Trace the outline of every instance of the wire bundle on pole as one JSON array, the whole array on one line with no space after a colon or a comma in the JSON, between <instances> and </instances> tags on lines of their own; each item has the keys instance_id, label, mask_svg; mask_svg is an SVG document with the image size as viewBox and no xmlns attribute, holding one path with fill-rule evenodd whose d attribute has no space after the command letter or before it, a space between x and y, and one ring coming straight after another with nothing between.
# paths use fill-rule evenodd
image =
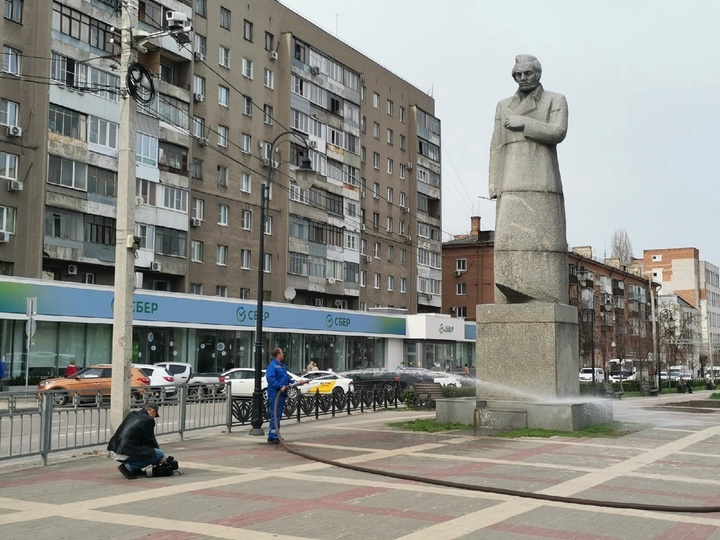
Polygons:
<instances>
[{"instance_id":1,"label":"wire bundle on pole","mask_svg":"<svg viewBox=\"0 0 720 540\"><path fill-rule=\"evenodd\" d=\"M150 104L155 100L156 92L154 86L152 72L145 66L137 61L130 64L126 77L126 82L129 94L137 102L146 105Z\"/></svg>"}]
</instances>

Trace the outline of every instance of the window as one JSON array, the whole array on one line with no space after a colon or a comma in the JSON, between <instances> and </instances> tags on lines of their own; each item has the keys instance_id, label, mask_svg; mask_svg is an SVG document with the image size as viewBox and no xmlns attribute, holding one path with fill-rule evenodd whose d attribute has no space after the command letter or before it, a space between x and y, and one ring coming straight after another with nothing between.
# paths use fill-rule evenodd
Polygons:
<instances>
[{"instance_id":1,"label":"window","mask_svg":"<svg viewBox=\"0 0 720 540\"><path fill-rule=\"evenodd\" d=\"M362 102L366 102L367 89L364 85L360 87L361 100Z\"/></svg>"},{"instance_id":2,"label":"window","mask_svg":"<svg viewBox=\"0 0 720 540\"><path fill-rule=\"evenodd\" d=\"M379 213L375 212L374 211L372 218L372 225L374 229L378 229L379 227L380 217Z\"/></svg>"},{"instance_id":3,"label":"window","mask_svg":"<svg viewBox=\"0 0 720 540\"><path fill-rule=\"evenodd\" d=\"M141 179L136 179L136 195L143 198L143 203L151 206L155 206L156 202L156 183Z\"/></svg>"},{"instance_id":4,"label":"window","mask_svg":"<svg viewBox=\"0 0 720 540\"><path fill-rule=\"evenodd\" d=\"M386 227L386 231L388 232L392 232L393 230L393 218L391 217L387 217Z\"/></svg>"},{"instance_id":5,"label":"window","mask_svg":"<svg viewBox=\"0 0 720 540\"><path fill-rule=\"evenodd\" d=\"M387 142L389 145L393 145L394 141L394 134L393 130L388 128L387 131Z\"/></svg>"},{"instance_id":6,"label":"window","mask_svg":"<svg viewBox=\"0 0 720 540\"><path fill-rule=\"evenodd\" d=\"M380 127L379 123L375 122L373 124L373 136L375 139L379 139L380 137Z\"/></svg>"},{"instance_id":7,"label":"window","mask_svg":"<svg viewBox=\"0 0 720 540\"><path fill-rule=\"evenodd\" d=\"M135 235L140 239L139 244L141 249L145 249L147 250L154 251L155 247L155 227L151 225L147 225L139 223L136 223L135 228Z\"/></svg>"},{"instance_id":8,"label":"window","mask_svg":"<svg viewBox=\"0 0 720 540\"><path fill-rule=\"evenodd\" d=\"M251 79L253 78L253 61L246 58L243 58L242 63L242 73L244 77Z\"/></svg>"},{"instance_id":9,"label":"window","mask_svg":"<svg viewBox=\"0 0 720 540\"><path fill-rule=\"evenodd\" d=\"M272 51L274 47L274 35L268 32L265 32L264 44L265 50L270 51Z\"/></svg>"},{"instance_id":10,"label":"window","mask_svg":"<svg viewBox=\"0 0 720 540\"><path fill-rule=\"evenodd\" d=\"M250 299L250 289L246 288L240 288L240 293L239 298L242 299Z\"/></svg>"},{"instance_id":11,"label":"window","mask_svg":"<svg viewBox=\"0 0 720 540\"><path fill-rule=\"evenodd\" d=\"M191 243L191 261L196 262L203 262L203 257L204 243L200 241L194 240Z\"/></svg>"},{"instance_id":12,"label":"window","mask_svg":"<svg viewBox=\"0 0 720 540\"><path fill-rule=\"evenodd\" d=\"M391 275L389 275L388 278L388 283L387 290L390 292L394 291L395 281L395 277Z\"/></svg>"},{"instance_id":13,"label":"window","mask_svg":"<svg viewBox=\"0 0 720 540\"><path fill-rule=\"evenodd\" d=\"M243 210L242 212L241 221L241 228L245 230L251 230L252 228L252 212L247 210Z\"/></svg>"},{"instance_id":14,"label":"window","mask_svg":"<svg viewBox=\"0 0 720 540\"><path fill-rule=\"evenodd\" d=\"M225 29L230 30L231 28L231 11L223 7L220 7L220 26Z\"/></svg>"},{"instance_id":15,"label":"window","mask_svg":"<svg viewBox=\"0 0 720 540\"><path fill-rule=\"evenodd\" d=\"M207 17L207 0L195 0L195 13L203 17Z\"/></svg>"},{"instance_id":16,"label":"window","mask_svg":"<svg viewBox=\"0 0 720 540\"><path fill-rule=\"evenodd\" d=\"M196 53L200 55L202 59L205 59L207 55L207 41L206 37L200 34L196 33L195 34L194 49Z\"/></svg>"},{"instance_id":17,"label":"window","mask_svg":"<svg viewBox=\"0 0 720 540\"><path fill-rule=\"evenodd\" d=\"M405 149L406 151L406 136L401 134L400 137L400 149L404 151Z\"/></svg>"},{"instance_id":18,"label":"window","mask_svg":"<svg viewBox=\"0 0 720 540\"><path fill-rule=\"evenodd\" d=\"M80 113L51 103L49 107L49 117L48 128L50 132L84 141L87 139L86 128L86 115ZM17 104L4 100L0 100L0 124L9 125L16 125L11 117L13 109L17 110Z\"/></svg>"},{"instance_id":19,"label":"window","mask_svg":"<svg viewBox=\"0 0 720 540\"><path fill-rule=\"evenodd\" d=\"M193 198L192 209L192 217L200 220L204 220L204 200L195 198Z\"/></svg>"},{"instance_id":20,"label":"window","mask_svg":"<svg viewBox=\"0 0 720 540\"><path fill-rule=\"evenodd\" d=\"M193 162L191 166L191 175L194 180L203 181L203 160L197 158L193 158Z\"/></svg>"},{"instance_id":21,"label":"window","mask_svg":"<svg viewBox=\"0 0 720 540\"><path fill-rule=\"evenodd\" d=\"M373 107L377 109L378 107L379 109L380 96L377 92L373 92Z\"/></svg>"},{"instance_id":22,"label":"window","mask_svg":"<svg viewBox=\"0 0 720 540\"><path fill-rule=\"evenodd\" d=\"M394 192L393 188L389 188L391 187L387 188L387 202L392 203L393 203L394 196Z\"/></svg>"},{"instance_id":23,"label":"window","mask_svg":"<svg viewBox=\"0 0 720 540\"><path fill-rule=\"evenodd\" d=\"M174 84L174 68L168 64L160 63L160 72L159 76L160 80L161 80L170 84Z\"/></svg>"},{"instance_id":24,"label":"window","mask_svg":"<svg viewBox=\"0 0 720 540\"><path fill-rule=\"evenodd\" d=\"M405 123L406 119L405 110L405 108L401 106L399 109L399 118L401 123Z\"/></svg>"},{"instance_id":25,"label":"window","mask_svg":"<svg viewBox=\"0 0 720 540\"><path fill-rule=\"evenodd\" d=\"M221 165L217 165L217 185L223 187L228 187L228 167Z\"/></svg>"},{"instance_id":26,"label":"window","mask_svg":"<svg viewBox=\"0 0 720 540\"><path fill-rule=\"evenodd\" d=\"M403 163L401 163L399 169L399 179L403 180L404 178L405 180L406 172L406 165Z\"/></svg>"},{"instance_id":27,"label":"window","mask_svg":"<svg viewBox=\"0 0 720 540\"><path fill-rule=\"evenodd\" d=\"M174 256L185 258L186 254L186 250L187 232L163 227L157 227L155 237L155 254Z\"/></svg>"},{"instance_id":28,"label":"window","mask_svg":"<svg viewBox=\"0 0 720 540\"><path fill-rule=\"evenodd\" d=\"M381 275L380 273L374 273L373 277L373 281L374 281L373 285L375 289L380 289Z\"/></svg>"},{"instance_id":29,"label":"window","mask_svg":"<svg viewBox=\"0 0 720 540\"><path fill-rule=\"evenodd\" d=\"M241 137L241 148L242 152L248 154L251 152L252 146L251 136L248 134L243 133Z\"/></svg>"},{"instance_id":30,"label":"window","mask_svg":"<svg viewBox=\"0 0 720 540\"><path fill-rule=\"evenodd\" d=\"M136 138L136 162L139 163L155 167L157 166L158 146L158 138L146 134L138 132Z\"/></svg>"},{"instance_id":31,"label":"window","mask_svg":"<svg viewBox=\"0 0 720 540\"><path fill-rule=\"evenodd\" d=\"M221 204L218 207L218 224L222 226L228 226L229 206Z\"/></svg>"},{"instance_id":32,"label":"window","mask_svg":"<svg viewBox=\"0 0 720 540\"><path fill-rule=\"evenodd\" d=\"M4 45L3 50L3 54L2 71L8 73L18 76L20 75L20 70L21 52L18 50Z\"/></svg>"},{"instance_id":33,"label":"window","mask_svg":"<svg viewBox=\"0 0 720 540\"><path fill-rule=\"evenodd\" d=\"M115 227L116 229L115 219L109 217L89 214L84 215L84 241L89 243L105 245L115 245Z\"/></svg>"},{"instance_id":34,"label":"window","mask_svg":"<svg viewBox=\"0 0 720 540\"><path fill-rule=\"evenodd\" d=\"M264 116L264 123L268 125L272 125L273 123L273 107L269 105L265 104L263 108Z\"/></svg>"},{"instance_id":35,"label":"window","mask_svg":"<svg viewBox=\"0 0 720 540\"><path fill-rule=\"evenodd\" d=\"M227 266L228 260L228 246L224 245L217 245L217 266Z\"/></svg>"},{"instance_id":36,"label":"window","mask_svg":"<svg viewBox=\"0 0 720 540\"><path fill-rule=\"evenodd\" d=\"M22 23L23 1L25 0L5 0L4 5L4 18L18 23Z\"/></svg>"},{"instance_id":37,"label":"window","mask_svg":"<svg viewBox=\"0 0 720 540\"><path fill-rule=\"evenodd\" d=\"M456 295L466 295L467 293L467 284L465 283L457 283L456 286Z\"/></svg>"},{"instance_id":38,"label":"window","mask_svg":"<svg viewBox=\"0 0 720 540\"><path fill-rule=\"evenodd\" d=\"M393 167L394 163L392 159L388 158L387 161L387 172L388 174L392 174L393 172Z\"/></svg>"},{"instance_id":39,"label":"window","mask_svg":"<svg viewBox=\"0 0 720 540\"><path fill-rule=\"evenodd\" d=\"M400 255L401 264L406 264L407 262L407 250L405 249L401 249L401 257Z\"/></svg>"},{"instance_id":40,"label":"window","mask_svg":"<svg viewBox=\"0 0 720 540\"><path fill-rule=\"evenodd\" d=\"M272 266L273 258L271 253L265 253L264 256L264 262L263 271L266 273L272 273Z\"/></svg>"},{"instance_id":41,"label":"window","mask_svg":"<svg viewBox=\"0 0 720 540\"><path fill-rule=\"evenodd\" d=\"M151 0L144 0L139 2L138 19L143 22L156 28L160 27L162 19L162 9L159 4Z\"/></svg>"},{"instance_id":42,"label":"window","mask_svg":"<svg viewBox=\"0 0 720 540\"><path fill-rule=\"evenodd\" d=\"M265 219L264 230L264 234L267 235L272 235L272 225L273 221L272 220L272 216L266 216Z\"/></svg>"},{"instance_id":43,"label":"window","mask_svg":"<svg viewBox=\"0 0 720 540\"><path fill-rule=\"evenodd\" d=\"M367 283L367 272L365 271L361 271L360 274L360 286L362 287L366 287Z\"/></svg>"},{"instance_id":44,"label":"window","mask_svg":"<svg viewBox=\"0 0 720 540\"><path fill-rule=\"evenodd\" d=\"M242 97L243 105L243 114L247 115L248 116L252 116L253 105L252 102L252 98L248 96L243 95Z\"/></svg>"},{"instance_id":45,"label":"window","mask_svg":"<svg viewBox=\"0 0 720 540\"><path fill-rule=\"evenodd\" d=\"M403 277L401 277L400 280L400 292L402 293L406 293L407 291L407 278Z\"/></svg>"},{"instance_id":46,"label":"window","mask_svg":"<svg viewBox=\"0 0 720 540\"><path fill-rule=\"evenodd\" d=\"M193 136L199 139L205 139L205 119L201 117L193 117Z\"/></svg>"},{"instance_id":47,"label":"window","mask_svg":"<svg viewBox=\"0 0 720 540\"><path fill-rule=\"evenodd\" d=\"M463 258L459 259L455 259L455 265L456 271L467 271L468 266L467 265L467 259Z\"/></svg>"},{"instance_id":48,"label":"window","mask_svg":"<svg viewBox=\"0 0 720 540\"><path fill-rule=\"evenodd\" d=\"M218 139L218 146L226 148L228 147L229 135L229 128L226 126L218 125L218 129L217 133Z\"/></svg>"},{"instance_id":49,"label":"window","mask_svg":"<svg viewBox=\"0 0 720 540\"><path fill-rule=\"evenodd\" d=\"M394 114L394 102L388 99L387 102L387 113L389 116L393 116Z\"/></svg>"},{"instance_id":50,"label":"window","mask_svg":"<svg viewBox=\"0 0 720 540\"><path fill-rule=\"evenodd\" d=\"M50 155L48 169L48 183L65 186L86 191L87 168L86 164L59 157L59 156Z\"/></svg>"},{"instance_id":51,"label":"window","mask_svg":"<svg viewBox=\"0 0 720 540\"><path fill-rule=\"evenodd\" d=\"M224 67L229 68L230 66L230 49L221 45L219 48L219 64Z\"/></svg>"},{"instance_id":52,"label":"window","mask_svg":"<svg viewBox=\"0 0 720 540\"><path fill-rule=\"evenodd\" d=\"M242 249L241 252L241 268L244 269L250 269L251 267L251 251L246 249Z\"/></svg>"},{"instance_id":53,"label":"window","mask_svg":"<svg viewBox=\"0 0 720 540\"><path fill-rule=\"evenodd\" d=\"M379 198L379 193L380 187L379 183L375 182L373 184L373 198Z\"/></svg>"},{"instance_id":54,"label":"window","mask_svg":"<svg viewBox=\"0 0 720 540\"><path fill-rule=\"evenodd\" d=\"M221 297L227 297L228 295L228 286L221 285L217 285L216 288L216 296Z\"/></svg>"},{"instance_id":55,"label":"window","mask_svg":"<svg viewBox=\"0 0 720 540\"><path fill-rule=\"evenodd\" d=\"M18 126L19 110L20 104L6 99L0 99L0 125L13 126ZM82 132L78 127L78 135L83 134L82 135L82 139L84 140L84 127L85 123L84 116L78 113L74 113L78 115L76 119L78 123L82 122ZM51 103L51 116L52 118L52 109L53 105ZM70 111L71 110L62 108L66 111ZM74 138L80 138L79 135Z\"/></svg>"},{"instance_id":56,"label":"window","mask_svg":"<svg viewBox=\"0 0 720 540\"><path fill-rule=\"evenodd\" d=\"M241 175L241 180L240 187L241 191L247 193L251 193L251 176L249 173L243 172Z\"/></svg>"},{"instance_id":57,"label":"window","mask_svg":"<svg viewBox=\"0 0 720 540\"><path fill-rule=\"evenodd\" d=\"M0 231L3 231L13 233L15 232L16 220L16 209L12 207L0 206Z\"/></svg>"},{"instance_id":58,"label":"window","mask_svg":"<svg viewBox=\"0 0 720 540\"><path fill-rule=\"evenodd\" d=\"M202 95L206 95L206 79L203 77L194 74L193 79L193 92Z\"/></svg>"},{"instance_id":59,"label":"window","mask_svg":"<svg viewBox=\"0 0 720 540\"><path fill-rule=\"evenodd\" d=\"M166 208L187 213L187 209L189 190L166 185L163 188L163 207Z\"/></svg>"},{"instance_id":60,"label":"window","mask_svg":"<svg viewBox=\"0 0 720 540\"><path fill-rule=\"evenodd\" d=\"M376 258L380 258L381 244L378 242L374 242L373 245L373 257Z\"/></svg>"},{"instance_id":61,"label":"window","mask_svg":"<svg viewBox=\"0 0 720 540\"><path fill-rule=\"evenodd\" d=\"M264 68L264 86L270 89L274 89L274 75L273 71L267 68Z\"/></svg>"},{"instance_id":62,"label":"window","mask_svg":"<svg viewBox=\"0 0 720 540\"><path fill-rule=\"evenodd\" d=\"M248 41L252 42L253 40L253 23L247 20L244 20L243 27L243 38Z\"/></svg>"},{"instance_id":63,"label":"window","mask_svg":"<svg viewBox=\"0 0 720 540\"><path fill-rule=\"evenodd\" d=\"M93 194L113 198L117 198L117 173L111 170L100 168L92 165L88 165L87 180L87 192Z\"/></svg>"},{"instance_id":64,"label":"window","mask_svg":"<svg viewBox=\"0 0 720 540\"><path fill-rule=\"evenodd\" d=\"M118 148L118 124L95 116L90 116L90 131L89 142L92 143L109 148L117 150Z\"/></svg>"},{"instance_id":65,"label":"window","mask_svg":"<svg viewBox=\"0 0 720 540\"><path fill-rule=\"evenodd\" d=\"M202 295L203 293L203 285L200 283L191 283L190 286L190 294L198 295Z\"/></svg>"},{"instance_id":66,"label":"window","mask_svg":"<svg viewBox=\"0 0 720 540\"><path fill-rule=\"evenodd\" d=\"M218 85L218 105L225 107L229 107L229 98L230 92L229 88L221 85Z\"/></svg>"},{"instance_id":67,"label":"window","mask_svg":"<svg viewBox=\"0 0 720 540\"><path fill-rule=\"evenodd\" d=\"M102 22L87 15L83 12L73 9L58 2L53 2L52 29L94 47L115 55L119 54L120 48L119 31L113 29L111 25Z\"/></svg>"},{"instance_id":68,"label":"window","mask_svg":"<svg viewBox=\"0 0 720 540\"><path fill-rule=\"evenodd\" d=\"M373 152L373 168L375 169L379 169L380 155L379 153L375 152Z\"/></svg>"}]
</instances>

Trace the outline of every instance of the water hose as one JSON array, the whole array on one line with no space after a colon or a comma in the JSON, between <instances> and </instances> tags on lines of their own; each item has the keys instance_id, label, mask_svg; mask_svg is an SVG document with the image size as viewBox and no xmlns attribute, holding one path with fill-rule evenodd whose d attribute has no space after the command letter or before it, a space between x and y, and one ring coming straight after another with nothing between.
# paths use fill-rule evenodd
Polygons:
<instances>
[{"instance_id":1,"label":"water hose","mask_svg":"<svg viewBox=\"0 0 720 540\"><path fill-rule=\"evenodd\" d=\"M280 446L287 452L309 460L349 470L398 479L465 490L538 500L580 505L650 511L655 512L690 513L715 513L720 512L720 506L685 506L609 501L559 496L493 487L441 480L381 470L350 464L343 463L333 460L311 455L291 447L284 440L280 432L277 412L280 394L278 391L273 408L273 416ZM297 386L293 384L287 387Z\"/></svg>"}]
</instances>

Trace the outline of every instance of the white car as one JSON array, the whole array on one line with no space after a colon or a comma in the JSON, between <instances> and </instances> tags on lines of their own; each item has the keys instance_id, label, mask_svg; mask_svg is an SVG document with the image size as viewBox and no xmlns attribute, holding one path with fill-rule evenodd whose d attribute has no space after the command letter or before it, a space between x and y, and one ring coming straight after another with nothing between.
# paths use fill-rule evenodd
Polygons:
<instances>
[{"instance_id":1,"label":"white car","mask_svg":"<svg viewBox=\"0 0 720 540\"><path fill-rule=\"evenodd\" d=\"M234 397L252 397L254 391L255 375L255 368L235 368L222 374L225 380L229 382L231 395ZM265 377L266 369L262 370L261 388L263 392L263 396L266 397L267 381ZM301 378L289 372L288 373L295 383L301 379ZM288 393L288 397L293 397L294 391Z\"/></svg>"},{"instance_id":2,"label":"white car","mask_svg":"<svg viewBox=\"0 0 720 540\"><path fill-rule=\"evenodd\" d=\"M451 373L436 371L430 372L433 377L433 381L442 385L443 386L454 386L458 388L462 386L461 380L453 374Z\"/></svg>"},{"instance_id":3,"label":"white car","mask_svg":"<svg viewBox=\"0 0 720 540\"><path fill-rule=\"evenodd\" d=\"M152 391L160 394L164 388L166 396L175 395L176 391L176 384L175 379L171 373L165 368L157 365L137 364L133 364L132 367L139 369L146 376L150 379L149 385Z\"/></svg>"},{"instance_id":4,"label":"white car","mask_svg":"<svg viewBox=\"0 0 720 540\"><path fill-rule=\"evenodd\" d=\"M593 368L582 368L579 373L579 382L591 382L593 379ZM605 383L605 374L603 368L594 368L595 374L595 381L601 383Z\"/></svg>"},{"instance_id":5,"label":"white car","mask_svg":"<svg viewBox=\"0 0 720 540\"><path fill-rule=\"evenodd\" d=\"M318 391L322 394L329 394L333 393L343 395L353 391L353 380L331 371L310 371L304 374L302 378L308 380L308 383L299 387L303 394L313 394Z\"/></svg>"}]
</instances>

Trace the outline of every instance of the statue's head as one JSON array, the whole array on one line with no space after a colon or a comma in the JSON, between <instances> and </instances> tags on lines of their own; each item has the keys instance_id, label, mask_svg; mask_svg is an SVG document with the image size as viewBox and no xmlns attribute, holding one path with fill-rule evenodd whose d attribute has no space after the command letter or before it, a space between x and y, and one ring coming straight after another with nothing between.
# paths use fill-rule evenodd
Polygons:
<instances>
[{"instance_id":1,"label":"statue's head","mask_svg":"<svg viewBox=\"0 0 720 540\"><path fill-rule=\"evenodd\" d=\"M527 93L535 89L539 84L542 72L541 64L537 58L531 55L518 55L515 60L515 64L512 71L512 77L518 84L520 91Z\"/></svg>"}]
</instances>

